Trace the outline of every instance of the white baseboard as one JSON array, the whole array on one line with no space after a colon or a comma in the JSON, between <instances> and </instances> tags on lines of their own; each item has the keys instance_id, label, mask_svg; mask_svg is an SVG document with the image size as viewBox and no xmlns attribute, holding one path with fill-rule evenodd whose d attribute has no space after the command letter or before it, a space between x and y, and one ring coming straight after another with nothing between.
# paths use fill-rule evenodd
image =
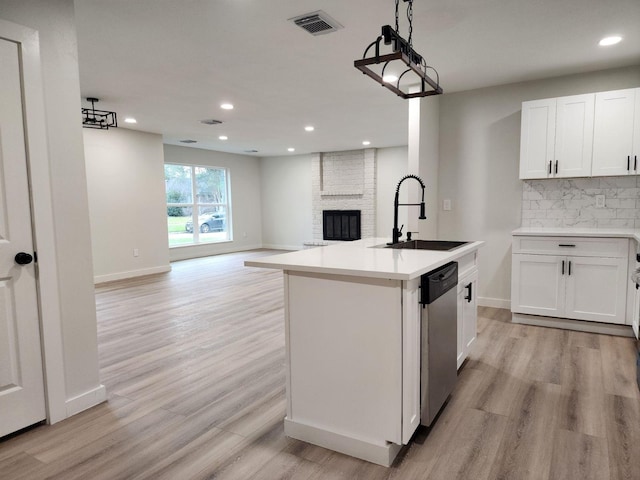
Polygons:
<instances>
[{"instance_id":1,"label":"white baseboard","mask_svg":"<svg viewBox=\"0 0 640 480\"><path fill-rule=\"evenodd\" d=\"M262 248L266 249L283 250L295 251L304 249L303 248L303 246L299 245L291 245L269 244L263 244Z\"/></svg>"},{"instance_id":2,"label":"white baseboard","mask_svg":"<svg viewBox=\"0 0 640 480\"><path fill-rule=\"evenodd\" d=\"M169 253L170 261L171 262L218 255L266 248L262 244L256 245L245 245L239 246L231 242L223 242L215 244L205 244L185 246L171 248Z\"/></svg>"},{"instance_id":3,"label":"white baseboard","mask_svg":"<svg viewBox=\"0 0 640 480\"><path fill-rule=\"evenodd\" d=\"M526 314L512 313L512 321L513 323L537 326L557 328L569 330L618 336L633 337L633 331L630 325L609 324L605 323L550 317L546 317Z\"/></svg>"},{"instance_id":4,"label":"white baseboard","mask_svg":"<svg viewBox=\"0 0 640 480\"><path fill-rule=\"evenodd\" d=\"M390 467L402 446L394 443L376 444L343 435L330 431L298 422L292 421L285 417L284 424L284 432L286 436L300 440L380 465Z\"/></svg>"},{"instance_id":5,"label":"white baseboard","mask_svg":"<svg viewBox=\"0 0 640 480\"><path fill-rule=\"evenodd\" d=\"M498 308L511 309L511 301L506 299L501 299L485 297L478 297L478 305L488 307Z\"/></svg>"},{"instance_id":6,"label":"white baseboard","mask_svg":"<svg viewBox=\"0 0 640 480\"><path fill-rule=\"evenodd\" d=\"M99 385L99 386L89 391L75 397L71 398L66 401L66 409L67 417L74 415L94 406L104 402L107 398L106 389L104 385Z\"/></svg>"},{"instance_id":7,"label":"white baseboard","mask_svg":"<svg viewBox=\"0 0 640 480\"><path fill-rule=\"evenodd\" d=\"M171 265L164 265L162 266L154 267L130 271L120 272L111 274L101 275L94 276L94 283L96 285L108 282L132 278L159 273L163 273L167 272L171 270Z\"/></svg>"}]
</instances>

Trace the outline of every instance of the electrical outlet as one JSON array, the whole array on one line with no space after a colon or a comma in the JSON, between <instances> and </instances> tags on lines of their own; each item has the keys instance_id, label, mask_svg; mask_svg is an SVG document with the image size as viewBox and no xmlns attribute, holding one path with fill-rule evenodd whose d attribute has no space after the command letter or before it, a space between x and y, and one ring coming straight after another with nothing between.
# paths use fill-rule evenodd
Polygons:
<instances>
[{"instance_id":1,"label":"electrical outlet","mask_svg":"<svg viewBox=\"0 0 640 480\"><path fill-rule=\"evenodd\" d=\"M605 206L605 195L597 195L595 196L596 202L596 208L604 208Z\"/></svg>"},{"instance_id":2,"label":"electrical outlet","mask_svg":"<svg viewBox=\"0 0 640 480\"><path fill-rule=\"evenodd\" d=\"M139 250L138 248L134 248L133 251L133 255L134 257L138 257L139 255Z\"/></svg>"},{"instance_id":3,"label":"electrical outlet","mask_svg":"<svg viewBox=\"0 0 640 480\"><path fill-rule=\"evenodd\" d=\"M450 199L444 199L443 202L443 210L446 211L450 211L452 208Z\"/></svg>"}]
</instances>

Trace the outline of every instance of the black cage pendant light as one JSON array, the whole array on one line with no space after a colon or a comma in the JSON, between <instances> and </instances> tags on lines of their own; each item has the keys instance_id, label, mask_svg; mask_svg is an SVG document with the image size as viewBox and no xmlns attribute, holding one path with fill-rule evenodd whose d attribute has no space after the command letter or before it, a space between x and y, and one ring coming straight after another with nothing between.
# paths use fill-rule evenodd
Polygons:
<instances>
[{"instance_id":1,"label":"black cage pendant light","mask_svg":"<svg viewBox=\"0 0 640 480\"><path fill-rule=\"evenodd\" d=\"M413 0L403 0L407 5L407 17L409 24L409 33L407 41L401 37L399 31L399 0L395 0L395 29L388 25L382 26L382 31L380 36L366 48L362 59L354 60L354 66L383 86L404 99L442 94L443 90L440 85L438 72L426 63L425 59L414 50L412 44L413 22ZM381 53L381 43L384 39L384 45L390 45L391 52ZM431 70L435 73L436 81L427 75L427 70ZM373 47L373 56L367 57Z\"/></svg>"},{"instance_id":2,"label":"black cage pendant light","mask_svg":"<svg viewBox=\"0 0 640 480\"><path fill-rule=\"evenodd\" d=\"M116 112L101 110L95 110L95 103L99 101L99 98L89 97L87 99L91 104L91 108L82 108L82 125L84 128L107 129L110 127L117 127L117 117Z\"/></svg>"}]
</instances>

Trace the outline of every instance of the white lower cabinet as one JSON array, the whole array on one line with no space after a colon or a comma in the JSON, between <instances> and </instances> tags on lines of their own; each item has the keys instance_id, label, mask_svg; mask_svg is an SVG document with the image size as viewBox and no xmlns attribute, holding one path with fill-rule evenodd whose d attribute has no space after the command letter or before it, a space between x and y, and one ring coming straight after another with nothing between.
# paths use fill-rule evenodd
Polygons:
<instances>
[{"instance_id":1,"label":"white lower cabinet","mask_svg":"<svg viewBox=\"0 0 640 480\"><path fill-rule=\"evenodd\" d=\"M477 293L478 273L476 268L473 271L461 277L458 282L457 299L457 368L459 368L468 356L477 334Z\"/></svg>"},{"instance_id":2,"label":"white lower cabinet","mask_svg":"<svg viewBox=\"0 0 640 480\"><path fill-rule=\"evenodd\" d=\"M618 324L624 324L626 320L626 304L628 256L606 257L518 253L515 246L512 258L512 312L519 313ZM583 247L578 243L570 244L570 240L559 246Z\"/></svg>"}]
</instances>

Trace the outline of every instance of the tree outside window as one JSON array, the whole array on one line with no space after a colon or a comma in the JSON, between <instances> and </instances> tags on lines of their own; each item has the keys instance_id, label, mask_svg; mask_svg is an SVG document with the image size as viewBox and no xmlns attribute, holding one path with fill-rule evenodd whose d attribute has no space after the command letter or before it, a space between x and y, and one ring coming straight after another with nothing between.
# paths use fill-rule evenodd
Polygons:
<instances>
[{"instance_id":1,"label":"tree outside window","mask_svg":"<svg viewBox=\"0 0 640 480\"><path fill-rule=\"evenodd\" d=\"M170 247L195 244L227 241L231 240L228 177L228 172L226 168L171 164L165 164L165 179L167 210L167 217Z\"/></svg>"}]
</instances>

